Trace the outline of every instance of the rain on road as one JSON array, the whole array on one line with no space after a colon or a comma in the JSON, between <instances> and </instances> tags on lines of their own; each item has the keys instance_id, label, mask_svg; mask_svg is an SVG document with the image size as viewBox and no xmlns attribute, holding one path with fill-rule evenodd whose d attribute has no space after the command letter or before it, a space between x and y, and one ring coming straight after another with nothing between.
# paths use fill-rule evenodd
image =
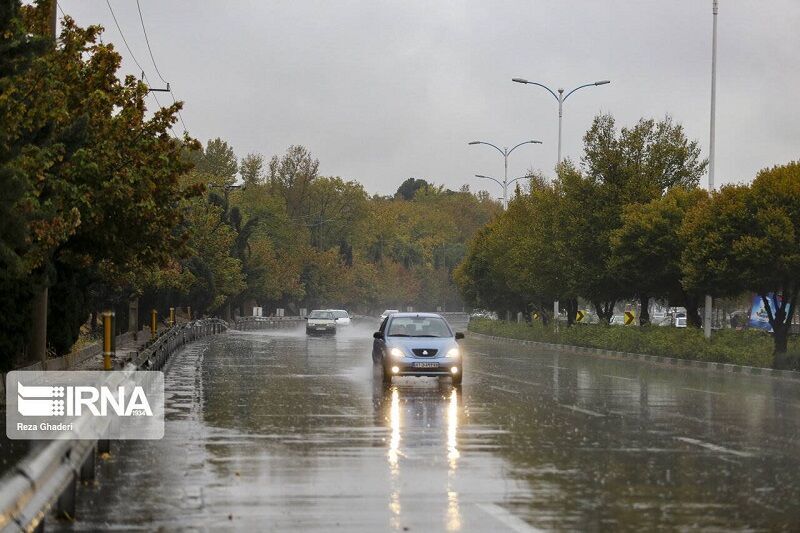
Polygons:
<instances>
[{"instance_id":1,"label":"rain on road","mask_svg":"<svg viewBox=\"0 0 800 533\"><path fill-rule=\"evenodd\" d=\"M170 361L165 381L168 390L166 435L163 440L118 442L100 469L98 483L80 487L77 522L58 525L67 530L130 529L196 529L397 531L534 531L538 529L620 530L645 528L795 529L800 520L800 382L670 368L545 351L470 338L462 342L466 352L464 383L460 390L431 378L402 378L386 389L373 379L370 355L373 325L354 326L330 338L307 338L302 330L233 332L188 346Z\"/></svg>"}]
</instances>

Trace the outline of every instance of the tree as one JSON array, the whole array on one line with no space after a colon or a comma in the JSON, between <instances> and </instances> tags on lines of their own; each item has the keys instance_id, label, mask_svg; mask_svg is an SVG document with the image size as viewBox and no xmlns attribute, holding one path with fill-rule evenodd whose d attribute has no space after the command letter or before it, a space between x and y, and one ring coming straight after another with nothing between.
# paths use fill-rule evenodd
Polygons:
<instances>
[{"instance_id":1,"label":"tree","mask_svg":"<svg viewBox=\"0 0 800 533\"><path fill-rule=\"evenodd\" d=\"M169 132L181 103L158 110L147 119L144 101L149 88L131 76L121 81L117 75L121 59L112 45L99 43L100 27L79 28L70 17L65 17L57 47L50 46L1 67L0 126L0 177L9 192L10 232L4 234L0 254L6 283L24 286L2 294L16 294L47 286L66 299L64 305L74 306L68 314L51 312L47 330L59 354L68 349L78 333L77 325L87 316L90 286L100 284L116 289L143 265L165 264L186 238L175 230L180 220L179 202L196 191L180 189L177 177L190 167L182 157L185 147L194 148L194 142L186 137L182 142L172 139ZM3 45L9 46L16 38L24 51L24 42L39 44L48 25L49 5L43 3L19 9L17 4L3 5ZM4 330L2 336L21 336L20 331Z\"/></svg>"},{"instance_id":2,"label":"tree","mask_svg":"<svg viewBox=\"0 0 800 533\"><path fill-rule=\"evenodd\" d=\"M408 201L412 200L418 190L426 188L430 185L426 180L422 179L408 178L399 186L394 196L398 199L402 199Z\"/></svg>"},{"instance_id":3,"label":"tree","mask_svg":"<svg viewBox=\"0 0 800 533\"><path fill-rule=\"evenodd\" d=\"M264 163L263 156L260 154L252 153L247 155L241 160L240 169L241 176L246 187L251 187L261 183L264 179Z\"/></svg>"},{"instance_id":4,"label":"tree","mask_svg":"<svg viewBox=\"0 0 800 533\"><path fill-rule=\"evenodd\" d=\"M679 232L687 213L707 199L707 194L703 189L674 187L663 196L644 204L630 204L624 207L622 226L612 232L610 241L612 247L609 267L642 295L668 300L673 305L683 305L687 310L687 318L690 325L699 328L701 324L698 308L702 293L686 290L681 282L682 275L680 258L686 245ZM640 315L640 326L649 322L644 306Z\"/></svg>"},{"instance_id":5,"label":"tree","mask_svg":"<svg viewBox=\"0 0 800 533\"><path fill-rule=\"evenodd\" d=\"M775 366L787 365L784 355L787 350L788 337L800 290L800 162L792 162L760 171L750 186L727 186L714 193L709 202L699 205L690 211L680 233L687 242L682 258L685 286L719 296L733 296L745 290L753 291L761 297L767 310L769 322L774 332ZM774 310L770 304L773 294L778 302Z\"/></svg>"},{"instance_id":6,"label":"tree","mask_svg":"<svg viewBox=\"0 0 800 533\"><path fill-rule=\"evenodd\" d=\"M209 181L221 186L230 185L235 183L238 170L238 162L232 147L225 141L219 138L207 141L207 144L204 150L201 149L192 153L192 161L197 172L209 178Z\"/></svg>"},{"instance_id":7,"label":"tree","mask_svg":"<svg viewBox=\"0 0 800 533\"><path fill-rule=\"evenodd\" d=\"M305 147L294 145L288 148L286 154L280 158L274 155L270 161L268 172L268 181L273 193L283 197L289 216L293 219L302 219L307 217L308 199L310 185L318 176L319 163Z\"/></svg>"},{"instance_id":8,"label":"tree","mask_svg":"<svg viewBox=\"0 0 800 533\"><path fill-rule=\"evenodd\" d=\"M639 296L646 311L649 295L625 282L610 266L611 233L621 226L624 206L631 203L645 203L661 196L672 187L694 187L706 169L706 162L700 158L700 150L697 142L686 139L682 126L674 123L669 116L658 123L651 119L642 119L631 128L623 128L618 132L612 115L598 115L584 137L583 173L567 163L561 165L558 170L567 205L564 223L572 229L569 247L574 255L574 267L580 278L579 293L593 303L601 319L608 320L613 313L615 302L624 296Z\"/></svg>"}]
</instances>

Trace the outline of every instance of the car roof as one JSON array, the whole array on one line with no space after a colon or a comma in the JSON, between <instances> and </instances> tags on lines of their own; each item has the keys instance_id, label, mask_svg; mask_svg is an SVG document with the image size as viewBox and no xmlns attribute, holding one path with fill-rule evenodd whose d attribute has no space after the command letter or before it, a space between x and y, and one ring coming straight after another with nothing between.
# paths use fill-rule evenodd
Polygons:
<instances>
[{"instance_id":1,"label":"car roof","mask_svg":"<svg viewBox=\"0 0 800 533\"><path fill-rule=\"evenodd\" d=\"M399 312L391 314L393 318L409 317L432 318L443 318L442 316L436 313L412 312Z\"/></svg>"}]
</instances>

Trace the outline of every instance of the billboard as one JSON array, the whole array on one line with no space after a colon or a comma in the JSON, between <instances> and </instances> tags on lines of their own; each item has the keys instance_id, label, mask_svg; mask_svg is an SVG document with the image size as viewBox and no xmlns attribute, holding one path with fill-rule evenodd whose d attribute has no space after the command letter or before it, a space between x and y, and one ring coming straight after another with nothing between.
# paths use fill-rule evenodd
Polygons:
<instances>
[{"instance_id":1,"label":"billboard","mask_svg":"<svg viewBox=\"0 0 800 533\"><path fill-rule=\"evenodd\" d=\"M772 332L772 328L769 322L768 314L762 298L759 294L753 297L748 326L751 328L760 329L765 331ZM777 309L781 304L783 300L782 296L771 293L766 297L774 318ZM787 305L787 313L790 311Z\"/></svg>"}]
</instances>

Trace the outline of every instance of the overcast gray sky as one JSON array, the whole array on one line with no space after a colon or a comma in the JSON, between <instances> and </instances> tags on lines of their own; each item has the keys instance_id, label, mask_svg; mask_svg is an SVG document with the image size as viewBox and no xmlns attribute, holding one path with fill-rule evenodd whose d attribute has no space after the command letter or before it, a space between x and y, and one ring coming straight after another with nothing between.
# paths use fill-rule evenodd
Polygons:
<instances>
[{"instance_id":1,"label":"overcast gray sky","mask_svg":"<svg viewBox=\"0 0 800 533\"><path fill-rule=\"evenodd\" d=\"M185 104L183 115L190 134L202 141L218 136L231 143L240 157L249 152L280 155L291 144L305 144L320 161L321 173L361 181L369 192L390 193L407 177L422 177L455 189L464 184L497 192L496 187L471 177L477 173L503 177L502 157L487 146L466 146L469 140L484 140L504 147L534 137L545 145L520 147L509 159L509 177L521 176L530 166L552 174L557 148L557 102L544 89L512 83L511 77L523 77L553 87L570 87L606 78L613 84L578 91L565 104L563 154L577 160L582 152L581 138L596 112L612 112L622 126L644 117L674 116L707 152L709 136L712 0L562 0L494 1L408 0L399 1L293 0L257 1L139 0L158 68ZM717 183L749 181L761 167L800 158L800 0L720 0L718 55ZM123 44L104 0L61 0L60 5L81 24L101 23L124 57L125 73L138 71ZM150 60L134 0L110 0L124 34L151 81L158 80Z\"/></svg>"}]
</instances>

